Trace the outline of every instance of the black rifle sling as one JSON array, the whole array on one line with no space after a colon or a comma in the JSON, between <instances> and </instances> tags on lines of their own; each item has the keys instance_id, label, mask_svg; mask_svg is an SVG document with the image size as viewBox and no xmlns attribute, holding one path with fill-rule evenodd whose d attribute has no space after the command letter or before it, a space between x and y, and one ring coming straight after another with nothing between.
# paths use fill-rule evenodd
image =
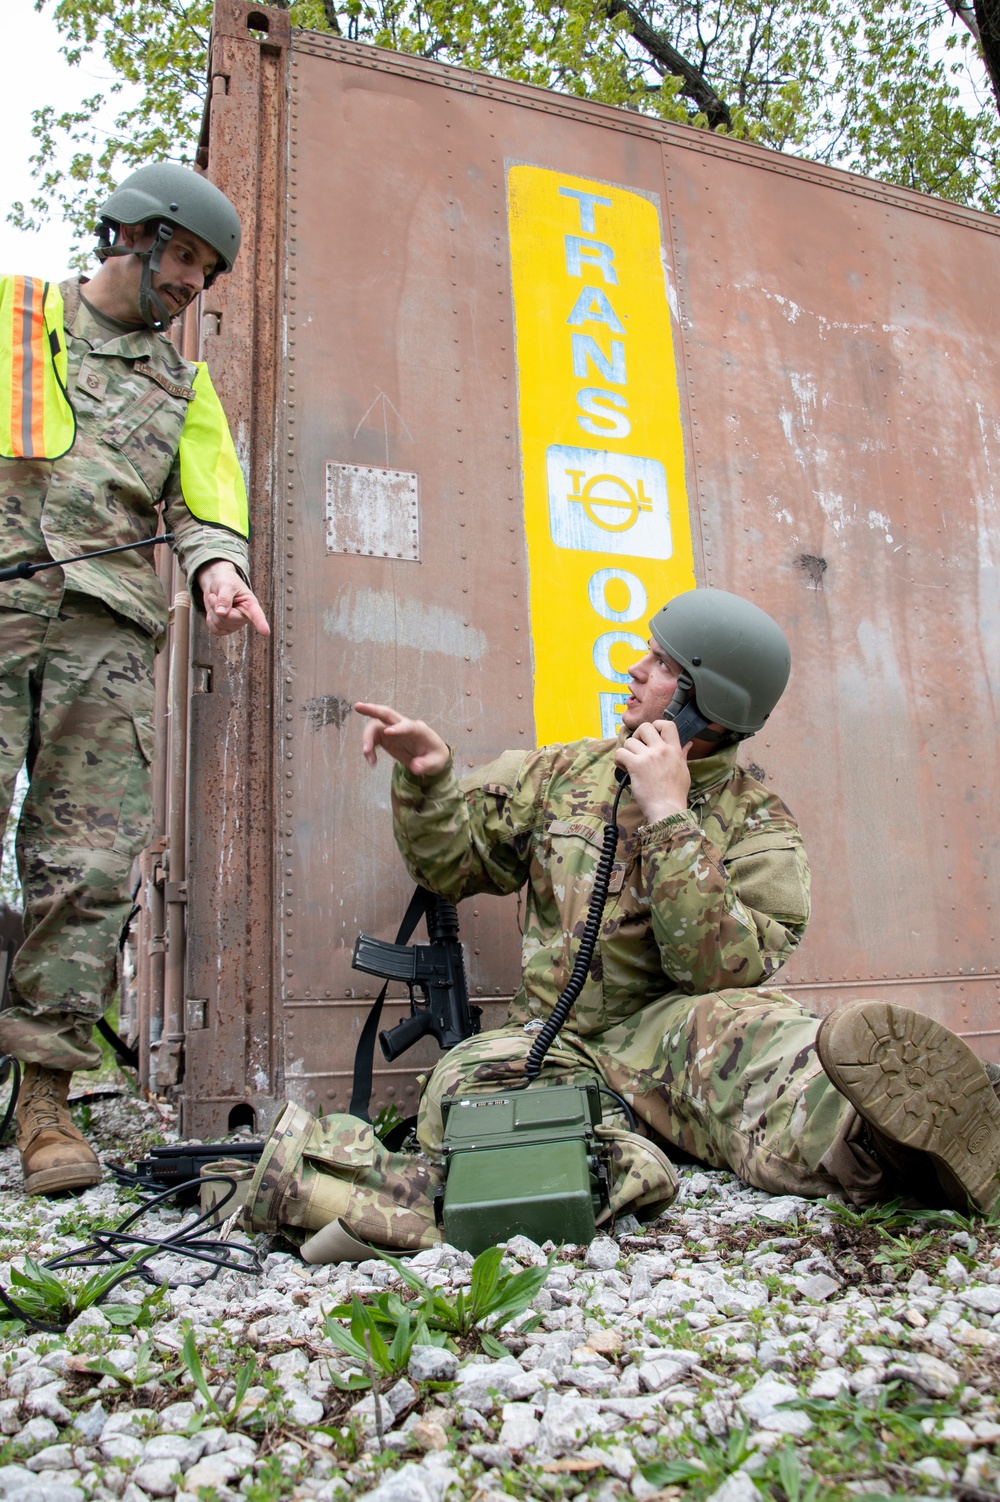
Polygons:
<instances>
[{"instance_id":1,"label":"black rifle sling","mask_svg":"<svg viewBox=\"0 0 1000 1502\"><path fill-rule=\"evenodd\" d=\"M350 1114L366 1122L370 1121L369 1107L372 1089L374 1051L379 1029L381 1014L389 983L386 981L371 1008L359 1039L354 1060L352 1094L349 1109ZM416 886L395 938L395 944L407 944L421 919L428 913L435 899L431 892Z\"/></svg>"},{"instance_id":2,"label":"black rifle sling","mask_svg":"<svg viewBox=\"0 0 1000 1502\"><path fill-rule=\"evenodd\" d=\"M112 1047L119 1062L133 1069L138 1070L140 1066L139 1052L129 1045L114 1031L109 1023L102 1017L96 1025L98 1031Z\"/></svg>"}]
</instances>

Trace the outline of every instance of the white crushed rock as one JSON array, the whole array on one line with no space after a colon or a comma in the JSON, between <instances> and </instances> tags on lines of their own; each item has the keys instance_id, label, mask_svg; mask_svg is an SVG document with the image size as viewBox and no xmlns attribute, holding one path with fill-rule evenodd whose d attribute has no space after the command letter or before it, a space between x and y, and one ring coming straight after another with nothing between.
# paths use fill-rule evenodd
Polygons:
<instances>
[{"instance_id":1,"label":"white crushed rock","mask_svg":"<svg viewBox=\"0 0 1000 1502\"><path fill-rule=\"evenodd\" d=\"M396 1272L377 1259L350 1268L306 1267L285 1243L261 1243L262 1272L225 1271L202 1287L177 1286L150 1305L150 1324L122 1327L92 1307L60 1334L0 1331L0 1497L35 1502L202 1502L284 1502L501 1502L512 1494L527 1502L617 1502L689 1495L696 1502L754 1502L787 1494L778 1465L797 1464L801 1494L816 1475L821 1495L1000 1495L1000 1229L955 1217L891 1231L842 1216L834 1203L763 1195L724 1173L681 1167L678 1203L653 1228L631 1218L587 1247L562 1250L534 1304L534 1328L504 1327L505 1357L424 1345L413 1350L406 1370L381 1383L379 1406L385 1454L380 1456L375 1396L357 1388L361 1367L327 1340L323 1320L336 1305L402 1289ZM0 1201L7 1268L67 1251L125 1216L133 1206L110 1181L71 1201L24 1201L14 1151L0 1152ZM93 1108L106 1147L170 1124L161 1106L128 1101ZM472 1257L447 1246L419 1254L410 1264L447 1297L468 1292ZM834 1476L823 1436L851 1419L871 1427L872 1445L844 1448ZM185 1369L180 1354L190 1327L219 1419ZM511 1268L544 1265L548 1250L519 1235L506 1246ZM895 1460L881 1467L885 1428L905 1406L924 1405L894 1434ZM687 1476L664 1491L659 1465L686 1460ZM137 1304L149 1289L130 1281L111 1298ZM176 1232L182 1217L168 1208L156 1216L163 1235ZM190 1266L172 1256L157 1267L187 1277Z\"/></svg>"}]
</instances>

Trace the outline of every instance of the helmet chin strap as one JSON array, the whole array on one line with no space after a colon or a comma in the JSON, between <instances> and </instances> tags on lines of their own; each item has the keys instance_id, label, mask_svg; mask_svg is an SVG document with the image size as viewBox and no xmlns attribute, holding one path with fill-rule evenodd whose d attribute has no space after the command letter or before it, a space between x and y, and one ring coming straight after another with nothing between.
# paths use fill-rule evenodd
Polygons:
<instances>
[{"instance_id":1,"label":"helmet chin strap","mask_svg":"<svg viewBox=\"0 0 1000 1502\"><path fill-rule=\"evenodd\" d=\"M164 333L168 328L174 316L152 286L152 275L159 272L162 253L173 234L173 225L160 221L154 242L148 250L140 251L121 243L112 245L103 243L97 248L97 257L102 263L110 258L133 255L140 261L141 269L138 299L140 316L147 328ZM103 232L109 232L106 225Z\"/></svg>"},{"instance_id":2,"label":"helmet chin strap","mask_svg":"<svg viewBox=\"0 0 1000 1502\"><path fill-rule=\"evenodd\" d=\"M152 287L152 275L159 272L162 253L173 234L173 226L162 221L158 227L155 242L148 252L136 252L142 264L139 291L139 305L140 315L148 328L157 331L165 331L170 325L172 314Z\"/></svg>"}]
</instances>

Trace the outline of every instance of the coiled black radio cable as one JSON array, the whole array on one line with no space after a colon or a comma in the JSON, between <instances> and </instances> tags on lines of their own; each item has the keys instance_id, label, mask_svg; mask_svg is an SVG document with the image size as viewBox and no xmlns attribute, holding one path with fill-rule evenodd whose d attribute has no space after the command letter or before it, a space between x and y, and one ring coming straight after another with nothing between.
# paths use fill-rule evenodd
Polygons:
<instances>
[{"instance_id":1,"label":"coiled black radio cable","mask_svg":"<svg viewBox=\"0 0 1000 1502\"><path fill-rule=\"evenodd\" d=\"M529 1083L539 1076L545 1056L565 1022L587 979L602 921L620 832L617 822L617 814L621 797L629 781L625 776L620 782L614 801L610 818L605 826L602 850L595 872L587 919L572 972L550 1015L536 1036L525 1063L524 1073Z\"/></svg>"}]
</instances>

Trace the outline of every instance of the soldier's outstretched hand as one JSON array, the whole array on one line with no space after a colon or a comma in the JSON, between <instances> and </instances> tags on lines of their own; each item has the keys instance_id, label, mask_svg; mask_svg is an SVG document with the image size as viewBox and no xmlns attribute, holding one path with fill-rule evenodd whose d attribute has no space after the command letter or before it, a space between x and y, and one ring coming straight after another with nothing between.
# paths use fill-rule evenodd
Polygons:
<instances>
[{"instance_id":1,"label":"soldier's outstretched hand","mask_svg":"<svg viewBox=\"0 0 1000 1502\"><path fill-rule=\"evenodd\" d=\"M382 747L395 759L416 776L431 776L443 770L448 764L451 754L448 744L425 722L408 718L388 706L359 702L354 705L354 710L368 719L364 731L362 748L366 761L372 766L376 765L378 747Z\"/></svg>"}]
</instances>

